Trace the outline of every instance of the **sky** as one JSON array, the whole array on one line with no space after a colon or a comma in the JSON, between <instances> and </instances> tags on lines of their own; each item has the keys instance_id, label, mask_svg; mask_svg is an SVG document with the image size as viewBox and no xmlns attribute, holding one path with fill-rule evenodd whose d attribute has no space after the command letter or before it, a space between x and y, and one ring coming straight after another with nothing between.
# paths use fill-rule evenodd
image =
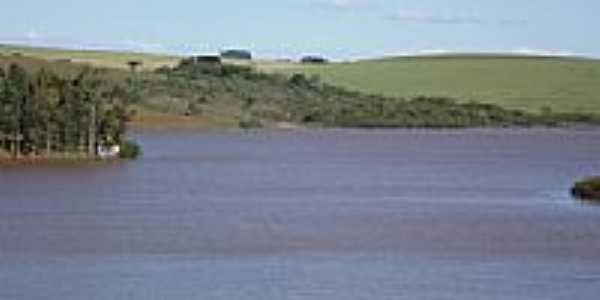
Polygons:
<instances>
[{"instance_id":1,"label":"sky","mask_svg":"<svg viewBox=\"0 0 600 300\"><path fill-rule=\"evenodd\" d=\"M8 43L71 48L129 50L149 52L185 54L203 54L216 52L224 48L243 48L252 50L258 57L279 58L292 58L298 55L317 54L337 59L453 52L508 52L534 54L576 55L600 58L600 17L600 1L592 0L409 0L264 0L260 1L162 0L0 0L3 12L0 16L0 43Z\"/></svg>"}]
</instances>

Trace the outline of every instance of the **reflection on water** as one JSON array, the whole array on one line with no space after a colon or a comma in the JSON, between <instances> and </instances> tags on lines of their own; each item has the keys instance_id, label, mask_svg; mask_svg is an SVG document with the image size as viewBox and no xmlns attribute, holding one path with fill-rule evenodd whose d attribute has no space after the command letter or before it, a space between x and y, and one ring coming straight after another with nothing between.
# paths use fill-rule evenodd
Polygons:
<instances>
[{"instance_id":1,"label":"reflection on water","mask_svg":"<svg viewBox=\"0 0 600 300\"><path fill-rule=\"evenodd\" d=\"M600 172L600 132L532 130L526 131L365 131L327 130L319 131L212 132L202 133L177 132L137 133L146 155L136 162L103 165L0 168L0 299L432 299L594 299L600 290L600 207L584 205L569 198L568 188L577 177Z\"/></svg>"}]
</instances>

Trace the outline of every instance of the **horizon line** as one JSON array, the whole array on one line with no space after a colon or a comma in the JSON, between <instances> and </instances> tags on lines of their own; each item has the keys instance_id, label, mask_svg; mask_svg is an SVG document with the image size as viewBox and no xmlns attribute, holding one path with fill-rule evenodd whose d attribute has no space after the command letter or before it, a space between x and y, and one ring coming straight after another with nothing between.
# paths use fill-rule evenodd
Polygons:
<instances>
[{"instance_id":1,"label":"horizon line","mask_svg":"<svg viewBox=\"0 0 600 300\"><path fill-rule=\"evenodd\" d=\"M411 51L400 51L378 55L372 55L356 56L349 58L330 58L317 52L304 52L300 55L274 56L262 56L257 60L276 60L285 59L298 60L302 57L308 55L317 55L322 56L336 62L346 62L368 60L376 60L396 58L422 58L475 56L486 57L486 56L538 58L556 58L573 59L600 60L600 57L597 57L565 51L554 51L540 50L525 48L520 48L511 50L466 50L426 49ZM148 50L123 47L121 48L101 45L95 46L44 45L40 44L39 45L22 42L8 42L0 41L0 47L9 48L22 48L34 50L46 50L50 51L55 50L70 51L93 52L100 52L126 55L131 54L158 56L185 57L204 54L219 55L220 51L235 49L241 49L253 52L252 49L244 47L225 47L215 51L192 51L192 53L178 53L175 51Z\"/></svg>"}]
</instances>

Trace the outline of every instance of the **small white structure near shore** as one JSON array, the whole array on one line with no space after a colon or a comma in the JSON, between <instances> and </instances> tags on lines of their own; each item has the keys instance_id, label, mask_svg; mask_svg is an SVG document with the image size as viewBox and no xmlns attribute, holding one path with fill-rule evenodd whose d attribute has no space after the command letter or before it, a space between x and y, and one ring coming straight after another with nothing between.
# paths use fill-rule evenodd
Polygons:
<instances>
[{"instance_id":1,"label":"small white structure near shore","mask_svg":"<svg viewBox=\"0 0 600 300\"><path fill-rule=\"evenodd\" d=\"M118 158L121 150L119 145L113 145L109 146L105 145L98 145L97 149L97 153L99 158L104 159Z\"/></svg>"}]
</instances>

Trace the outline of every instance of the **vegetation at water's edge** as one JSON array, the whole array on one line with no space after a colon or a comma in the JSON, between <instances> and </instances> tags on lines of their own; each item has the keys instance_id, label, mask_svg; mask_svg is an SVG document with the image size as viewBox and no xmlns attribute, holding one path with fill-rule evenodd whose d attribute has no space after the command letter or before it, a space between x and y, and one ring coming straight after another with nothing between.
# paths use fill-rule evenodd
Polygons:
<instances>
[{"instance_id":1,"label":"vegetation at water's edge","mask_svg":"<svg viewBox=\"0 0 600 300\"><path fill-rule=\"evenodd\" d=\"M132 140L125 140L121 142L120 146L120 150L119 157L125 159L135 159L141 155L142 151L140 145L136 142Z\"/></svg>"},{"instance_id":2,"label":"vegetation at water's edge","mask_svg":"<svg viewBox=\"0 0 600 300\"><path fill-rule=\"evenodd\" d=\"M83 68L70 74L66 72L58 73L52 70L40 68L35 71L29 71L22 65L15 63L0 64L0 156L18 159L24 157L68 157L79 158L83 157L96 158L98 146L121 144L125 137L126 123L133 112L127 107L134 96L127 84L117 84L104 78L98 69Z\"/></svg>"},{"instance_id":3,"label":"vegetation at water's edge","mask_svg":"<svg viewBox=\"0 0 600 300\"><path fill-rule=\"evenodd\" d=\"M586 200L600 201L600 177L591 177L577 182L572 189L571 192L573 196L579 199Z\"/></svg>"},{"instance_id":4,"label":"vegetation at water's edge","mask_svg":"<svg viewBox=\"0 0 600 300\"><path fill-rule=\"evenodd\" d=\"M557 112L548 106L536 112L508 109L496 105L442 97L418 96L409 98L386 96L355 91L323 82L316 76L307 76L303 74L264 73L249 65L224 63L219 61L186 60L174 67L165 66L154 71L119 69L100 69L65 61L53 62L25 56L0 56L0 66L16 63L25 67L33 75L41 69L51 70L56 76L71 82L83 73L100 81L103 90L115 87L123 95L116 98L122 99L121 128L131 116L129 106L137 112L133 119L156 115L189 120L206 120L229 126L248 128L272 126L282 123L303 124L330 127L398 127L409 128L420 127L431 128L561 126L572 124L600 124L600 118L594 114ZM53 147L57 150L83 148L88 135L84 125L89 123L89 108L82 108L82 112L73 118L80 127L71 131L80 133L68 138L69 142L61 142L66 139L59 135L57 144ZM100 112L107 108L104 104L110 103L110 93L99 92ZM59 122L55 125L61 128L64 124ZM160 121L158 126L168 126ZM56 129L60 135L64 130ZM38 144L36 152L41 149ZM121 140L119 133L116 138Z\"/></svg>"},{"instance_id":5,"label":"vegetation at water's edge","mask_svg":"<svg viewBox=\"0 0 600 300\"><path fill-rule=\"evenodd\" d=\"M163 94L172 99L176 97L183 101L181 112L190 115L198 115L207 114L222 104L235 113L241 127L258 127L274 122L287 122L303 124L316 124L332 127L398 127L411 128L415 127L438 128L527 126L560 126L573 123L600 124L600 117L590 114L566 113L554 113L551 108L544 108L538 113L507 109L496 105L473 102L458 101L450 98L421 96L408 99L361 93L321 82L318 77L308 77L303 74L284 75L259 73L247 66L212 64L193 64L185 63L173 68L162 68L156 71L159 76L141 83L141 89L147 96Z\"/></svg>"},{"instance_id":6,"label":"vegetation at water's edge","mask_svg":"<svg viewBox=\"0 0 600 300\"><path fill-rule=\"evenodd\" d=\"M235 63L249 65L262 72L291 75L298 73L304 74L308 77L318 76L324 83L363 93L410 99L421 96L452 98L461 103L474 102L498 105L504 108L523 110L532 113L538 113L544 108L550 108L552 112L571 113L600 113L600 60L594 59L563 57L491 54L450 54L434 56L397 57L347 62L333 62L323 65L293 63L293 59L271 60L235 61ZM97 67L125 70L129 70L128 61L143 61L144 78L152 77L149 72L163 66L176 66L181 57L165 55L103 51L90 51L38 48L0 45L0 55L11 56L17 52L25 60L29 58L51 61L70 61L74 64L85 63ZM180 95L162 95L154 97L151 109L140 112L168 112L169 116L175 116L185 109L185 101L180 101ZM202 119L214 120L213 115L220 123L236 123L232 115L239 114L238 108L222 109L233 104L224 99L203 115ZM113 71L114 76L122 77L128 73ZM158 108L156 102L164 102Z\"/></svg>"}]
</instances>

